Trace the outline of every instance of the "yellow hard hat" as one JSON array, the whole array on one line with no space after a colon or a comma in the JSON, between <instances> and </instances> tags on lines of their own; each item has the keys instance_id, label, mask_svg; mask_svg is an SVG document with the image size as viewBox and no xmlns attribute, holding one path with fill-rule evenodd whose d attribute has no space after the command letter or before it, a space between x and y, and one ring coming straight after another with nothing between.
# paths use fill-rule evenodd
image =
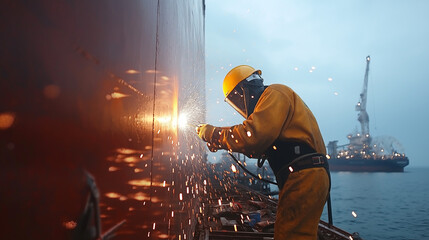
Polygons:
<instances>
[{"instance_id":1,"label":"yellow hard hat","mask_svg":"<svg viewBox=\"0 0 429 240\"><path fill-rule=\"evenodd\" d=\"M223 84L223 92L225 97L227 97L230 92L237 86L237 84L251 75L256 72L260 75L262 74L261 70L256 70L252 67L247 65L239 65L228 72L224 79Z\"/></svg>"}]
</instances>

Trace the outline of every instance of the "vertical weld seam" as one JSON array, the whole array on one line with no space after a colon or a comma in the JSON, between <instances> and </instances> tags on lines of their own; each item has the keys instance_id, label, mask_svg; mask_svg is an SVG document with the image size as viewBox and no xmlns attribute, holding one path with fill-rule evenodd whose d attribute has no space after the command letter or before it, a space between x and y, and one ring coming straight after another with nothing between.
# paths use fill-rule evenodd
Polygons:
<instances>
[{"instance_id":1,"label":"vertical weld seam","mask_svg":"<svg viewBox=\"0 0 429 240\"><path fill-rule=\"evenodd\" d=\"M158 0L157 5L157 10L156 31L156 35L155 56L155 62L154 77L154 81L153 102L153 110L152 131L152 141L151 156L150 177L150 197L149 201L151 205L152 201L152 197L153 189L152 191L153 181L153 172L154 152L154 147L155 127L155 109L156 103L155 105L156 99L156 89L157 69L157 65L159 38L159 25L160 5L160 1Z\"/></svg>"}]
</instances>

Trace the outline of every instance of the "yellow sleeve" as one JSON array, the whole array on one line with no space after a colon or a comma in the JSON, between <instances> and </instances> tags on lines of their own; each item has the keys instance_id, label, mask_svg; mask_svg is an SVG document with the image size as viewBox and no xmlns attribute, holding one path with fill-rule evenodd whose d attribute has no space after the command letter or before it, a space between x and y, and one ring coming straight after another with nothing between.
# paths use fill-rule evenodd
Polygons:
<instances>
[{"instance_id":1,"label":"yellow sleeve","mask_svg":"<svg viewBox=\"0 0 429 240\"><path fill-rule=\"evenodd\" d=\"M279 136L285 124L287 124L290 120L290 112L293 112L293 107L292 98L286 94L271 88L267 88L261 96L252 114L241 124L233 126L229 129L219 128L214 132L214 139L220 148L227 149L236 152L240 152L251 157L256 157L261 155Z\"/></svg>"}]
</instances>

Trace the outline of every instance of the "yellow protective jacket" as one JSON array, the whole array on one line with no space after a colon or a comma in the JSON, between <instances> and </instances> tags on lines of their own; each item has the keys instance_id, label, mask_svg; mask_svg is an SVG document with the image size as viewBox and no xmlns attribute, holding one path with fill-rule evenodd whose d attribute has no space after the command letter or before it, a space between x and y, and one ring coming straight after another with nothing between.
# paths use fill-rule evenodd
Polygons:
<instances>
[{"instance_id":1,"label":"yellow protective jacket","mask_svg":"<svg viewBox=\"0 0 429 240\"><path fill-rule=\"evenodd\" d=\"M267 87L262 94L256 105L253 113L241 124L233 126L229 128L217 128L214 134L213 140L217 141L212 143L220 148L242 153L250 157L258 157L262 154L272 145L275 140L294 141L306 143L319 153L326 154L325 145L315 118L310 110L298 95L290 88L284 85L278 84L274 84Z\"/></svg>"}]
</instances>

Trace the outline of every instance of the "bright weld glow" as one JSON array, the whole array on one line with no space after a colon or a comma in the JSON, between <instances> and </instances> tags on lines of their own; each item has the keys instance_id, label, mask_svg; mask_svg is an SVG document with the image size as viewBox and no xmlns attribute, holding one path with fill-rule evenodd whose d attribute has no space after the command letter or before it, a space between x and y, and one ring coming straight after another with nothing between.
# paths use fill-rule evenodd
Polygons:
<instances>
[{"instance_id":1,"label":"bright weld glow","mask_svg":"<svg viewBox=\"0 0 429 240\"><path fill-rule=\"evenodd\" d=\"M187 113L186 112L182 112L184 113L179 114L177 121L177 126L181 129L185 129L188 125L188 119L189 117Z\"/></svg>"},{"instance_id":2,"label":"bright weld glow","mask_svg":"<svg viewBox=\"0 0 429 240\"><path fill-rule=\"evenodd\" d=\"M355 217L356 219L357 215L353 210L352 213L353 217Z\"/></svg>"},{"instance_id":3,"label":"bright weld glow","mask_svg":"<svg viewBox=\"0 0 429 240\"><path fill-rule=\"evenodd\" d=\"M236 167L234 167L236 166L232 164L231 167L232 172L236 173L237 171Z\"/></svg>"}]
</instances>

